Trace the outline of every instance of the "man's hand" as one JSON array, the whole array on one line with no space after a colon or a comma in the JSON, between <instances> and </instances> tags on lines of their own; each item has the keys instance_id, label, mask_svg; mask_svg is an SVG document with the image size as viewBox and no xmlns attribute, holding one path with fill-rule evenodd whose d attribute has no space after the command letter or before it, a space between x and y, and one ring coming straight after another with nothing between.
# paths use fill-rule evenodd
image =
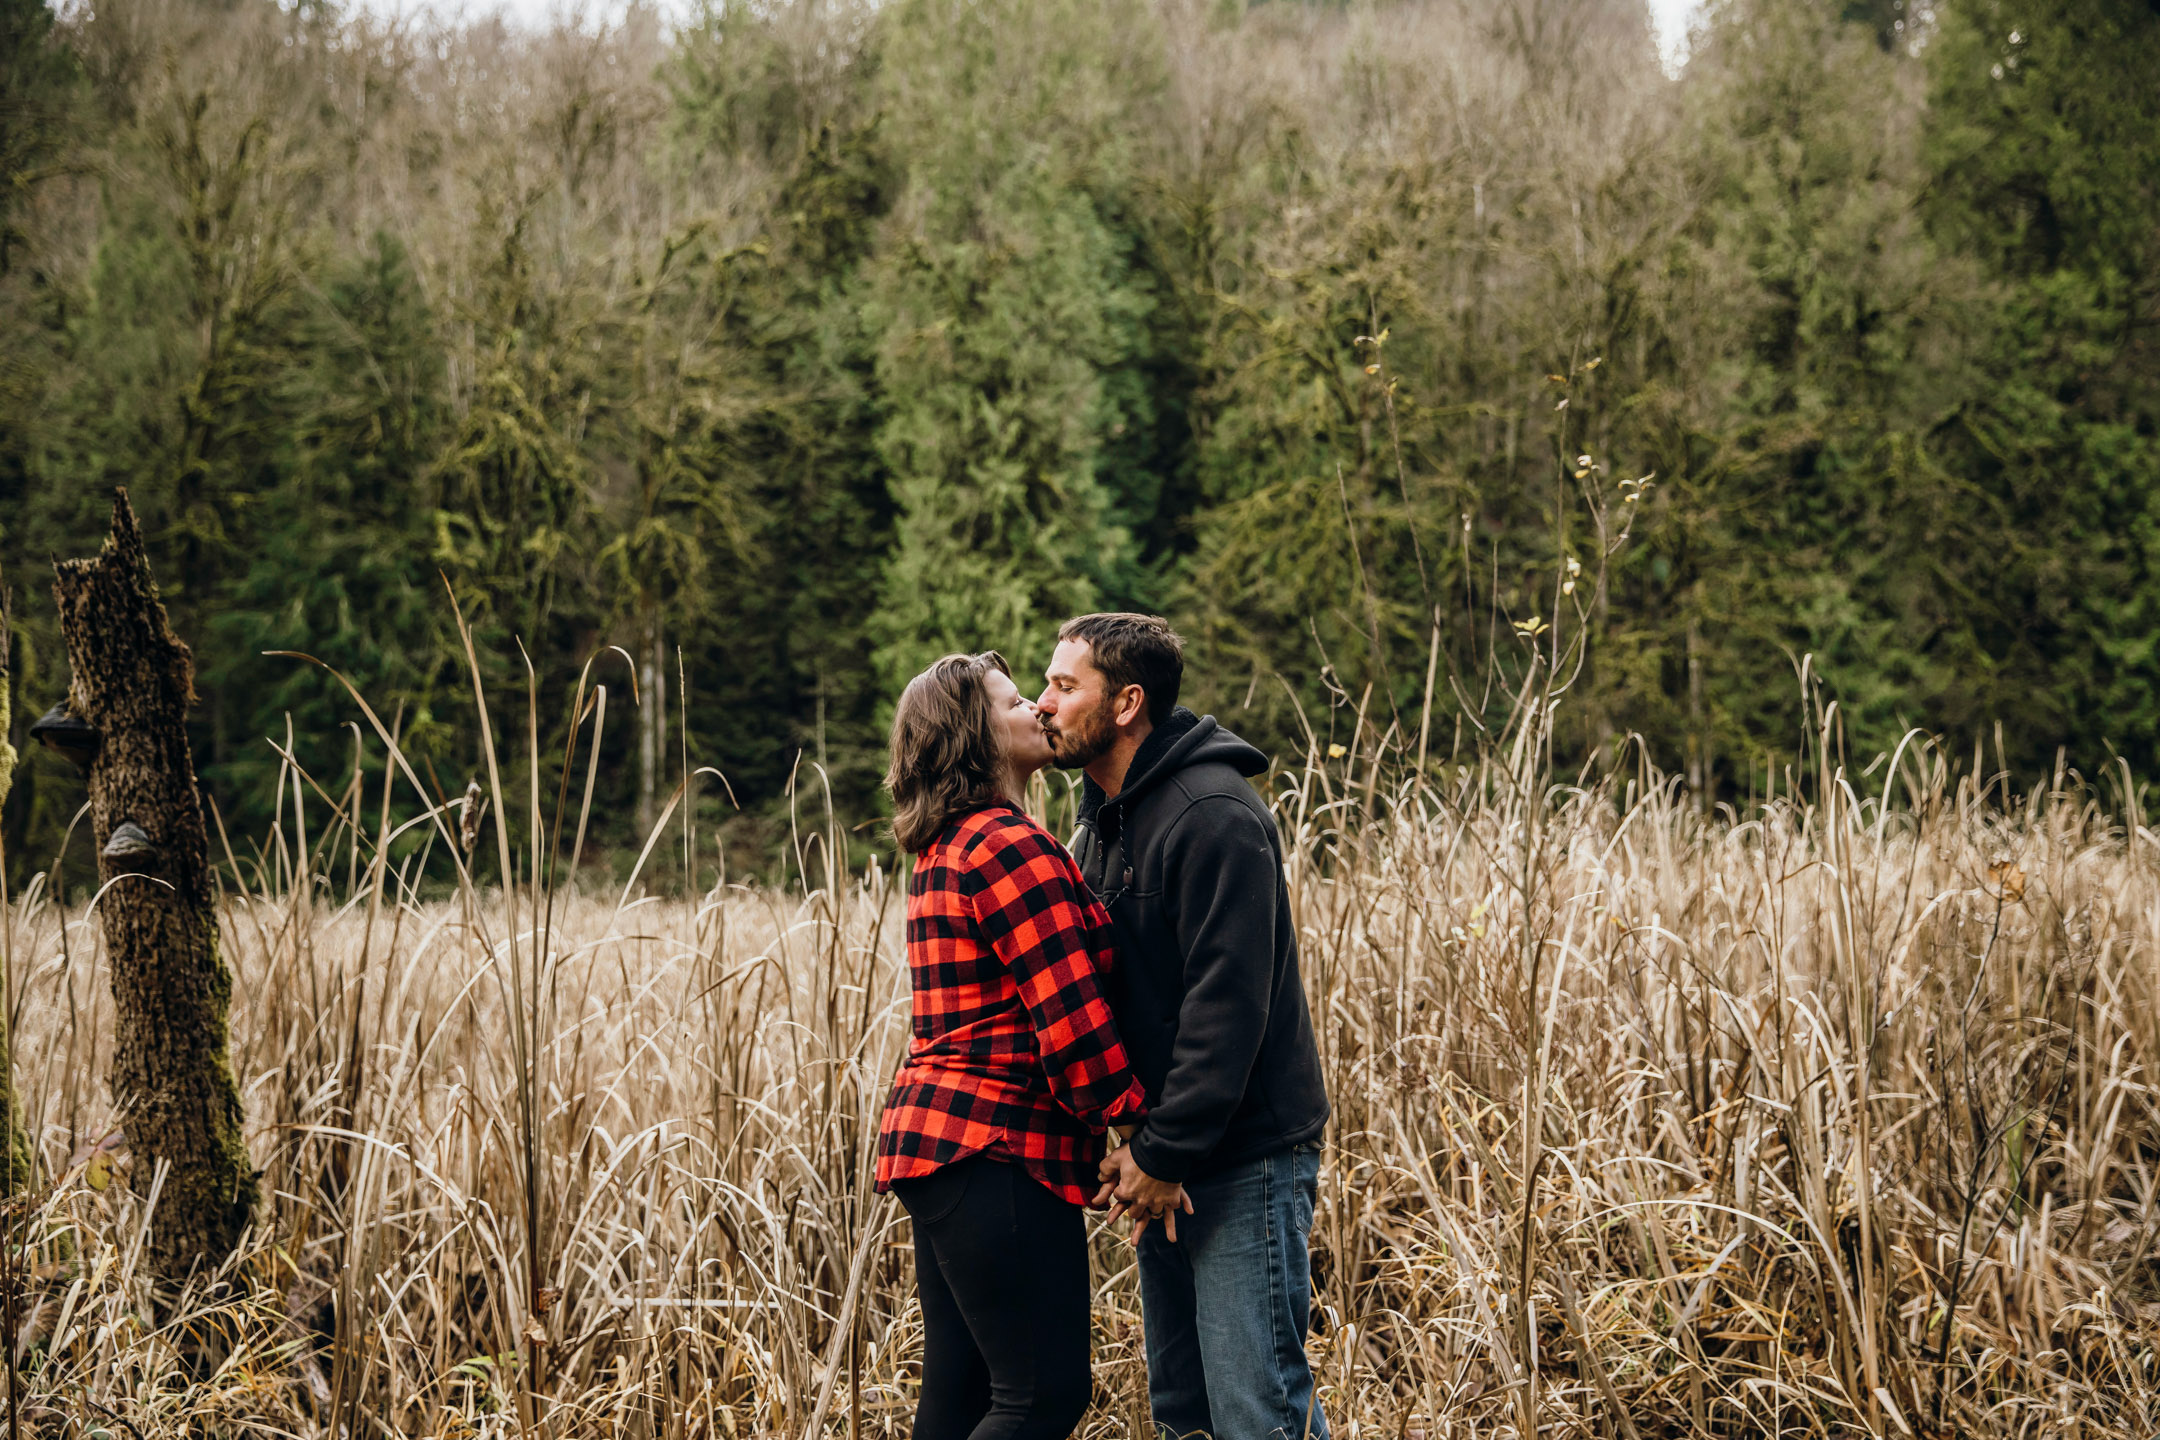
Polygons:
<instances>
[{"instance_id":1,"label":"man's hand","mask_svg":"<svg viewBox=\"0 0 2160 1440\"><path fill-rule=\"evenodd\" d=\"M1099 1166L1099 1177L1103 1183L1093 1203L1110 1206L1106 1220L1114 1225L1131 1216L1135 1221L1130 1241L1137 1246L1148 1224L1157 1219L1162 1220L1168 1240L1177 1240L1177 1213L1193 1214L1193 1207L1181 1184L1158 1180L1141 1170L1128 1145L1108 1152Z\"/></svg>"}]
</instances>

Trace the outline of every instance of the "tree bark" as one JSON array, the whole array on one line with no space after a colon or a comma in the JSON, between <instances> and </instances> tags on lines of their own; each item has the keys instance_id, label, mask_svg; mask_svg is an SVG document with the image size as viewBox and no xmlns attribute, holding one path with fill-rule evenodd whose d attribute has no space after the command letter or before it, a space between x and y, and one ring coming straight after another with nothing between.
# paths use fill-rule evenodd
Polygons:
<instances>
[{"instance_id":1,"label":"tree bark","mask_svg":"<svg viewBox=\"0 0 2160 1440\"><path fill-rule=\"evenodd\" d=\"M638 723L639 743L638 799L635 817L639 845L649 838L657 819L660 778L666 761L667 681L662 626L657 608L645 620L643 641L646 653L641 668Z\"/></svg>"},{"instance_id":2,"label":"tree bark","mask_svg":"<svg viewBox=\"0 0 2160 1440\"><path fill-rule=\"evenodd\" d=\"M54 591L72 674L69 708L100 733L87 778L103 896L100 906L116 1012L113 1093L132 1156L131 1184L147 1198L161 1161L169 1165L153 1216L151 1247L154 1268L169 1280L222 1261L234 1248L258 1198L256 1178L242 1137L240 1105L230 1063L227 1019L233 981L218 949L204 819L185 730L186 708L193 698L191 654L170 629L124 489L116 496L111 535L96 558L58 563Z\"/></svg>"}]
</instances>

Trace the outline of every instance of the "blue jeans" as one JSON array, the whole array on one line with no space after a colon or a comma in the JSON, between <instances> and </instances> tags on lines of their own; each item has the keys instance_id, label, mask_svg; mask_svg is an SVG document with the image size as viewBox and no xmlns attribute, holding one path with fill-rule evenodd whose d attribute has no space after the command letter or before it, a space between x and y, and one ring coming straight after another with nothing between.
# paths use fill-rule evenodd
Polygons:
<instances>
[{"instance_id":1,"label":"blue jeans","mask_svg":"<svg viewBox=\"0 0 2160 1440\"><path fill-rule=\"evenodd\" d=\"M1251 1160L1186 1186L1195 1213L1179 1216L1179 1241L1168 1242L1159 1225L1150 1226L1138 1250L1152 1418L1159 1436L1205 1435L1218 1440L1327 1440L1328 1426L1316 1399L1305 1348L1311 1297L1309 1238L1317 1190L1319 1147L1316 1143Z\"/></svg>"}]
</instances>

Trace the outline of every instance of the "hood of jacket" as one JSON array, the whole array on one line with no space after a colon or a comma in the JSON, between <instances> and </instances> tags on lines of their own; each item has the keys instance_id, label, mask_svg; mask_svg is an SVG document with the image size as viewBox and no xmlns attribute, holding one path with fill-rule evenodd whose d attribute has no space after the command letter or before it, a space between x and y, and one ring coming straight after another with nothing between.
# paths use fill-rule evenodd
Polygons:
<instances>
[{"instance_id":1,"label":"hood of jacket","mask_svg":"<svg viewBox=\"0 0 2160 1440\"><path fill-rule=\"evenodd\" d=\"M1179 770L1205 763L1226 763L1247 779L1265 772L1270 764L1263 753L1219 724L1213 716L1201 716L1181 705L1139 746L1118 796L1111 798L1091 779L1085 779L1078 817L1082 823L1100 825L1112 819L1110 812L1121 812Z\"/></svg>"}]
</instances>

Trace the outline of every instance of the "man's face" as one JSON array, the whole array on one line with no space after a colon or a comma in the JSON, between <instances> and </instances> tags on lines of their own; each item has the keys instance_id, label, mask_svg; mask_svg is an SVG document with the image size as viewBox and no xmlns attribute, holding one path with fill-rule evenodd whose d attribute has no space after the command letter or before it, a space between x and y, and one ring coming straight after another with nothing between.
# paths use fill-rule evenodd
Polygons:
<instances>
[{"instance_id":1,"label":"man's face","mask_svg":"<svg viewBox=\"0 0 2160 1440\"><path fill-rule=\"evenodd\" d=\"M1092 662L1091 646L1083 640L1060 640L1045 673L1047 684L1036 706L1051 743L1054 764L1063 769L1081 769L1109 750L1115 740L1114 701L1104 677Z\"/></svg>"}]
</instances>

